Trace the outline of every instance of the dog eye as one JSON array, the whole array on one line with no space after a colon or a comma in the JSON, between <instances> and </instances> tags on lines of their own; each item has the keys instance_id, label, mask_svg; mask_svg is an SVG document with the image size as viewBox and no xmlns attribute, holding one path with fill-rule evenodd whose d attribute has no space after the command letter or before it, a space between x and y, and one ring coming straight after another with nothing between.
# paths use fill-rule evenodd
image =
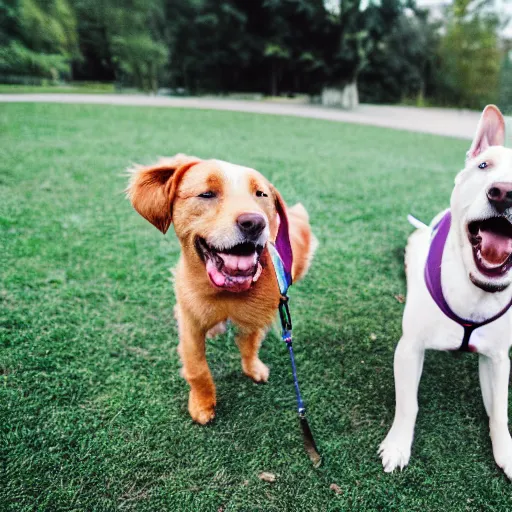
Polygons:
<instances>
[{"instance_id":1,"label":"dog eye","mask_svg":"<svg viewBox=\"0 0 512 512\"><path fill-rule=\"evenodd\" d=\"M211 191L207 191L207 192L202 193L197 196L198 197L208 199L215 198L216 196L216 194L215 193Z\"/></svg>"},{"instance_id":2,"label":"dog eye","mask_svg":"<svg viewBox=\"0 0 512 512\"><path fill-rule=\"evenodd\" d=\"M487 162L483 162L479 164L478 168L480 169L484 169L488 167L488 163Z\"/></svg>"},{"instance_id":3,"label":"dog eye","mask_svg":"<svg viewBox=\"0 0 512 512\"><path fill-rule=\"evenodd\" d=\"M265 193L259 190L257 191L256 192L256 196L259 197L267 197L269 196Z\"/></svg>"}]
</instances>

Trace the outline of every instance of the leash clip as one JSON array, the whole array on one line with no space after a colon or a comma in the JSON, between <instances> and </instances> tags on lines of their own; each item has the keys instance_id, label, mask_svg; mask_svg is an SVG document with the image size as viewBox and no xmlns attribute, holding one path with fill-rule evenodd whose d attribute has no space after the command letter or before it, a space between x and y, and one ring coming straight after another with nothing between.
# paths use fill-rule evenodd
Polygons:
<instances>
[{"instance_id":1,"label":"leash clip","mask_svg":"<svg viewBox=\"0 0 512 512\"><path fill-rule=\"evenodd\" d=\"M279 311L283 334L284 336L285 331L289 332L291 337L292 326L292 322L288 304L289 299L287 295L282 295L280 299L279 307Z\"/></svg>"}]
</instances>

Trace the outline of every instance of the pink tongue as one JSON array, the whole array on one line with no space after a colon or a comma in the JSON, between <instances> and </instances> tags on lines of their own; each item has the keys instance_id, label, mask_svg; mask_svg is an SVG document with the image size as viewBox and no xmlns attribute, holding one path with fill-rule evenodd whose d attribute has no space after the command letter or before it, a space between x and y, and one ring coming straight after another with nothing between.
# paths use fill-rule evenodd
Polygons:
<instances>
[{"instance_id":1,"label":"pink tongue","mask_svg":"<svg viewBox=\"0 0 512 512\"><path fill-rule=\"evenodd\" d=\"M491 264L496 265L500 265L505 262L512 252L512 239L504 235L491 231L480 230L479 234L481 238L481 254L484 259Z\"/></svg>"},{"instance_id":2,"label":"pink tongue","mask_svg":"<svg viewBox=\"0 0 512 512\"><path fill-rule=\"evenodd\" d=\"M219 271L211 260L207 260L206 268L207 272L214 284L220 287L223 287L225 283L226 279L226 277Z\"/></svg>"},{"instance_id":3,"label":"pink tongue","mask_svg":"<svg viewBox=\"0 0 512 512\"><path fill-rule=\"evenodd\" d=\"M262 269L261 264L258 262L258 267L254 276L250 275L246 276L234 275L227 275L220 271L218 269L212 260L208 259L206 265L206 269L210 279L217 287L222 288L231 292L240 292L248 290L251 286L253 282L257 281L260 276Z\"/></svg>"},{"instance_id":4,"label":"pink tongue","mask_svg":"<svg viewBox=\"0 0 512 512\"><path fill-rule=\"evenodd\" d=\"M256 264L257 260L257 256L255 253L251 255L247 256L239 256L230 254L220 253L219 252L219 256L223 259L225 267L233 271L239 270L246 271L252 268Z\"/></svg>"}]
</instances>

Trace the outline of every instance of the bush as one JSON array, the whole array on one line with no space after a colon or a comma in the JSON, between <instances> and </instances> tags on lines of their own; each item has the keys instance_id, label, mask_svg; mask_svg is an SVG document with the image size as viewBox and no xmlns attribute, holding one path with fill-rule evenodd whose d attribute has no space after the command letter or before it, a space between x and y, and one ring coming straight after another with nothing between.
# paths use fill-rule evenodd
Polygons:
<instances>
[{"instance_id":1,"label":"bush","mask_svg":"<svg viewBox=\"0 0 512 512\"><path fill-rule=\"evenodd\" d=\"M61 54L52 54L38 53L27 48L18 42L13 41L8 45L0 48L0 73L7 75L12 74L44 77L56 81L61 75L68 76L70 71L70 65L67 57Z\"/></svg>"}]
</instances>

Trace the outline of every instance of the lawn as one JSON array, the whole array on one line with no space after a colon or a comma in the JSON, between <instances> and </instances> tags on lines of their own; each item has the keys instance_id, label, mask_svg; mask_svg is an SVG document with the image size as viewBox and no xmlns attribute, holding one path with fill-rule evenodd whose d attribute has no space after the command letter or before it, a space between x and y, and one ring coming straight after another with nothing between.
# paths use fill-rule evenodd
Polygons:
<instances>
[{"instance_id":1,"label":"lawn","mask_svg":"<svg viewBox=\"0 0 512 512\"><path fill-rule=\"evenodd\" d=\"M404 219L409 211L425 221L447 205L455 174L462 166L468 142L393 130L297 118L179 109L29 104L5 104L0 109L0 241L0 510L278 511L391 510L511 510L512 487L494 463L478 382L477 356L428 352L420 392L420 410L411 465L401 473L385 475L375 451L392 423L394 403L392 362L404 305L395 297L405 294L403 248L411 229ZM207 428L192 424L187 411L187 385L180 377L170 269L176 263L180 249L171 229L165 237L137 214L124 197L124 169L133 162L149 163L157 156L180 152L220 158L258 168L278 187L290 205L299 200L308 208L320 246L308 277L291 290L291 307L295 325L297 365L311 425L325 461L319 470L313 469L301 445L287 350L273 331L267 336L260 357L272 368L268 385L256 385L242 375L232 332L208 343L208 358L218 389L217 420ZM277 475L272 484L257 478L263 470Z\"/></svg>"},{"instance_id":2,"label":"lawn","mask_svg":"<svg viewBox=\"0 0 512 512\"><path fill-rule=\"evenodd\" d=\"M53 93L86 94L95 94L116 93L115 86L111 83L89 82L74 82L76 83L57 85L32 85L10 84L0 84L0 94L30 94Z\"/></svg>"}]
</instances>

